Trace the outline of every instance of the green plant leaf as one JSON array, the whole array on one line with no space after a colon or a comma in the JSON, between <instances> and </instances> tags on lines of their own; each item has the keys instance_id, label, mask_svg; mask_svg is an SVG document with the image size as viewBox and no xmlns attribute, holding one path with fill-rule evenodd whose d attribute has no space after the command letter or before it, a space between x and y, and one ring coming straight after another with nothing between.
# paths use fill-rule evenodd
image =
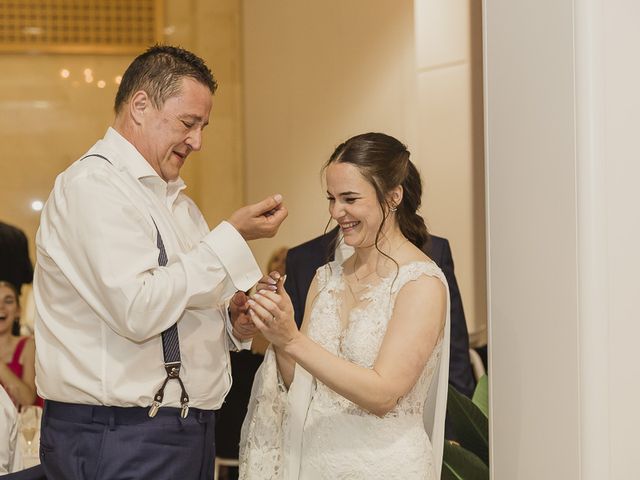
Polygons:
<instances>
[{"instance_id":1,"label":"green plant leaf","mask_svg":"<svg viewBox=\"0 0 640 480\"><path fill-rule=\"evenodd\" d=\"M482 411L488 419L488 379L487 375L483 375L479 380L473 395L472 400L475 405Z\"/></svg>"},{"instance_id":2,"label":"green plant leaf","mask_svg":"<svg viewBox=\"0 0 640 480\"><path fill-rule=\"evenodd\" d=\"M452 423L454 431L459 442L462 446L475 454L488 464L489 460L488 445L488 419L485 415L470 399L456 391L450 384L447 406L448 417Z\"/></svg>"},{"instance_id":3,"label":"green plant leaf","mask_svg":"<svg viewBox=\"0 0 640 480\"><path fill-rule=\"evenodd\" d=\"M446 440L444 446L441 480L488 480L490 476L488 466L476 455L462 447Z\"/></svg>"}]
</instances>

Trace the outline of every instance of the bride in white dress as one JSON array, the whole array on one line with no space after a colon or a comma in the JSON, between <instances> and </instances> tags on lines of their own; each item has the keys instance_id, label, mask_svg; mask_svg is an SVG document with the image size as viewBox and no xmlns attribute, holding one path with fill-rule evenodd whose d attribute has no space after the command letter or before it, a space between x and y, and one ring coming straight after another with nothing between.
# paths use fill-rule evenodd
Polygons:
<instances>
[{"instance_id":1,"label":"bride in white dress","mask_svg":"<svg viewBox=\"0 0 640 480\"><path fill-rule=\"evenodd\" d=\"M262 289L249 300L252 320L272 344L254 381L249 410L243 426L240 450L240 478L252 480L379 479L439 479L441 470L448 368L449 322L449 292L443 272L418 248L429 237L423 219L416 213L421 199L421 180L404 144L385 134L370 133L353 137L338 147L325 166L330 216L340 225L344 243L355 248L355 253L342 264L334 261L318 269L311 286L301 331L296 329L291 302L283 287L283 279L263 278Z\"/></svg>"}]
</instances>

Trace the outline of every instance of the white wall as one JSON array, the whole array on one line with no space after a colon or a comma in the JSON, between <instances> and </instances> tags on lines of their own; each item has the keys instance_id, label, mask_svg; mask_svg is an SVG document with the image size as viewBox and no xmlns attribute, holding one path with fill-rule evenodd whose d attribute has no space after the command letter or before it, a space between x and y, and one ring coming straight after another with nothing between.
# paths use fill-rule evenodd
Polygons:
<instances>
[{"instance_id":1,"label":"white wall","mask_svg":"<svg viewBox=\"0 0 640 480\"><path fill-rule=\"evenodd\" d=\"M629 48L639 42L640 4L627 0L542 0L535 3L500 0L485 0L485 84L487 157L489 320L490 328L492 479L625 479L638 477L635 455L640 417L637 406L640 366L634 356L640 332L637 309L640 221L635 207L640 204L638 145L640 94L636 88L640 79L639 63L628 56Z\"/></svg>"},{"instance_id":2,"label":"white wall","mask_svg":"<svg viewBox=\"0 0 640 480\"><path fill-rule=\"evenodd\" d=\"M419 136L415 151L426 182L423 208L431 231L448 238L452 246L456 268L456 276L460 286L470 332L481 330L486 326L486 291L483 128L481 8L478 0L415 0L416 70L418 89L417 97Z\"/></svg>"},{"instance_id":3,"label":"white wall","mask_svg":"<svg viewBox=\"0 0 640 480\"><path fill-rule=\"evenodd\" d=\"M322 233L329 216L319 174L320 168L338 144L350 136L368 131L384 131L406 142L426 184L423 213L432 232L450 239L469 326L472 331L485 325L484 204L481 115L480 24L479 8L472 8L475 0L403 0L300 2L293 0L244 0L243 9L246 179L248 202L278 191L284 195L291 214L275 240L254 242L252 247L263 266L270 252L282 244L291 247ZM474 19L478 31L469 31ZM470 47L475 36L476 49Z\"/></svg>"},{"instance_id":4,"label":"white wall","mask_svg":"<svg viewBox=\"0 0 640 480\"><path fill-rule=\"evenodd\" d=\"M594 434L610 439L610 479L626 479L638 477L638 432L640 428L640 412L637 407L640 390L640 363L637 358L638 344L640 337L640 313L638 308L640 260L638 241L640 237L640 189L637 184L640 177L640 146L638 142L640 130L640 65L637 58L630 54L640 43L640 30L637 23L640 18L640 4L633 0L600 0L591 2L593 28L601 32L597 52L599 56L593 70L599 77L597 96L593 101L597 106L591 118L602 133L602 143L595 159L598 166L596 173L606 172L595 179L603 187L598 208L602 208L603 214L595 226L596 233L604 233L603 250L596 253L606 258L606 268L601 301L606 318L593 319L592 331L600 332L599 323L608 324L607 336L601 337L603 361L609 368L606 378L594 377L587 371L583 372L583 378L592 379L591 391L608 395L608 410L599 414L593 410L587 413L609 421L609 432L605 431L606 425L595 423ZM594 32L586 32L586 36L591 36Z\"/></svg>"},{"instance_id":5,"label":"white wall","mask_svg":"<svg viewBox=\"0 0 640 480\"><path fill-rule=\"evenodd\" d=\"M415 93L413 16L411 0L387 0L372 2L365 0L306 2L291 0L244 0L243 5L246 181L248 201L255 201L278 191L284 195L290 214L276 239L254 242L252 246L261 264L265 264L270 253L281 245L291 247L321 234L329 218L325 192L320 181L320 169L338 144L355 134L371 131L381 131L395 136L411 146L415 141L413 114Z\"/></svg>"}]
</instances>

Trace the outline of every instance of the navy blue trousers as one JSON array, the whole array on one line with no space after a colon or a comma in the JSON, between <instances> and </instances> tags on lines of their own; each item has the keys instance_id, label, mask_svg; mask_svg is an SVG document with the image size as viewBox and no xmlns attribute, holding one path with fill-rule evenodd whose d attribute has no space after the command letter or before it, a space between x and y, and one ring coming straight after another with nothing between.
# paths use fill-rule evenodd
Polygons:
<instances>
[{"instance_id":1,"label":"navy blue trousers","mask_svg":"<svg viewBox=\"0 0 640 480\"><path fill-rule=\"evenodd\" d=\"M42 465L49 480L183 480L212 480L215 456L214 412L191 408L186 419L180 418L178 408L161 407L154 418L148 417L146 408L134 407L128 408L82 405L46 401L42 419L40 456Z\"/></svg>"}]
</instances>

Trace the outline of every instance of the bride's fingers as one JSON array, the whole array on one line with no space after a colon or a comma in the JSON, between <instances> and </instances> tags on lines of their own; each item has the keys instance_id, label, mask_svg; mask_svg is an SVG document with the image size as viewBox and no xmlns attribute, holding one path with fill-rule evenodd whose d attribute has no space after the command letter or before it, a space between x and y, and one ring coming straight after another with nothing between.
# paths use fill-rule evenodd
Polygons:
<instances>
[{"instance_id":1,"label":"bride's fingers","mask_svg":"<svg viewBox=\"0 0 640 480\"><path fill-rule=\"evenodd\" d=\"M259 316L251 309L250 308L249 312L254 324L260 331L264 331L268 328Z\"/></svg>"},{"instance_id":2,"label":"bride's fingers","mask_svg":"<svg viewBox=\"0 0 640 480\"><path fill-rule=\"evenodd\" d=\"M252 297L254 301L270 312L273 315L280 314L278 302L273 297L274 293L267 291L262 291L264 292L257 293Z\"/></svg>"},{"instance_id":3,"label":"bride's fingers","mask_svg":"<svg viewBox=\"0 0 640 480\"><path fill-rule=\"evenodd\" d=\"M266 291L261 291L255 295L253 296L261 296L267 298L273 302L274 304L278 304L281 300L282 298L279 294L269 290L264 290Z\"/></svg>"},{"instance_id":4,"label":"bride's fingers","mask_svg":"<svg viewBox=\"0 0 640 480\"><path fill-rule=\"evenodd\" d=\"M290 299L290 298L287 292L284 287L287 275L283 275L278 281L276 285L277 289L276 291L280 296L281 294L282 298L287 300Z\"/></svg>"},{"instance_id":5,"label":"bride's fingers","mask_svg":"<svg viewBox=\"0 0 640 480\"><path fill-rule=\"evenodd\" d=\"M273 302L273 303L276 307L280 309L282 308L283 298L280 294L270 291L261 291L260 294L262 296Z\"/></svg>"},{"instance_id":6,"label":"bride's fingers","mask_svg":"<svg viewBox=\"0 0 640 480\"><path fill-rule=\"evenodd\" d=\"M250 310L254 312L264 323L273 318L274 314L263 304L266 303L265 298L260 304L258 301L259 299L257 294L254 298L249 300ZM271 309L275 310L275 306L269 301Z\"/></svg>"}]
</instances>

